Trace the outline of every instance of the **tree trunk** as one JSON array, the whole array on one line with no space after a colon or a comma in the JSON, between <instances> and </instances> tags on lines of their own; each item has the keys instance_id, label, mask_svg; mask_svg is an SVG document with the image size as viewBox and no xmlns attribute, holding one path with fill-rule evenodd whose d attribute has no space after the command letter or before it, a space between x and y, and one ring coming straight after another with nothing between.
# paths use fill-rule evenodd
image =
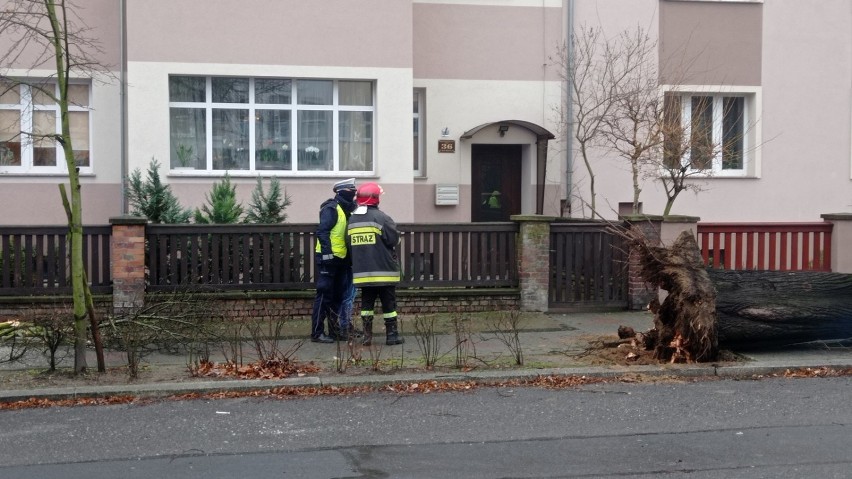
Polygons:
<instances>
[{"instance_id":1,"label":"tree trunk","mask_svg":"<svg viewBox=\"0 0 852 479\"><path fill-rule=\"evenodd\" d=\"M682 233L670 248L650 246L636 230L628 230L627 235L640 263L640 274L644 280L667 291L667 295L661 303L655 298L649 306L655 315L655 328L646 337L646 347L654 349L656 359L674 362L698 362L715 360L718 354L715 303L716 297L714 287L705 269L694 237L688 232Z\"/></svg>"},{"instance_id":2,"label":"tree trunk","mask_svg":"<svg viewBox=\"0 0 852 479\"><path fill-rule=\"evenodd\" d=\"M99 326L85 269L83 269L83 284L86 310L89 318L89 324L96 353L96 358L99 372L106 372L103 344L99 330ZM73 219L72 211L64 185L59 183L60 196L67 216L68 224L73 224L72 217ZM77 324L75 321L75 334Z\"/></svg>"},{"instance_id":3,"label":"tree trunk","mask_svg":"<svg viewBox=\"0 0 852 479\"><path fill-rule=\"evenodd\" d=\"M726 347L739 346L768 347L809 341L847 339L852 338L852 275L847 274L816 272L740 271L707 270L717 292L716 309L719 343Z\"/></svg>"},{"instance_id":4,"label":"tree trunk","mask_svg":"<svg viewBox=\"0 0 852 479\"><path fill-rule=\"evenodd\" d=\"M810 341L852 339L852 274L797 271L732 271L705 269L694 236L688 232L683 232L669 248L651 246L636 230L628 230L626 235L640 263L640 274L642 279L668 292L661 303L655 298L649 306L655 316L653 329L645 334L645 347L654 350L657 359L675 362L715 361L720 346L763 348Z\"/></svg>"},{"instance_id":5,"label":"tree trunk","mask_svg":"<svg viewBox=\"0 0 852 479\"><path fill-rule=\"evenodd\" d=\"M54 57L56 69L56 79L59 90L58 104L61 122L61 134L55 139L62 145L69 176L70 202L71 214L69 218L70 268L75 338L74 372L79 374L87 369L86 352L87 332L85 286L83 275L83 257L82 206L79 177L74 156L68 114L68 88L70 63L68 58L69 50L67 26L68 18L64 2L56 4L54 0L45 0L46 14L52 34L48 36L54 50ZM60 10L61 16L57 13L57 6Z\"/></svg>"}]
</instances>

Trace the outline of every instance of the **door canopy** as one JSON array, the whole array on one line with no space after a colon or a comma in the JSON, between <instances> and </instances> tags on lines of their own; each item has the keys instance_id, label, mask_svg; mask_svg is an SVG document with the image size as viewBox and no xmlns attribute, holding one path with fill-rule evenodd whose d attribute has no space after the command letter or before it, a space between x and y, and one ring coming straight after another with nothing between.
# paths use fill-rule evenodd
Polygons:
<instances>
[{"instance_id":1,"label":"door canopy","mask_svg":"<svg viewBox=\"0 0 852 479\"><path fill-rule=\"evenodd\" d=\"M467 131L460 137L460 141L470 139L477 133L483 129L493 126L504 127L502 126L510 127L514 126L526 129L536 135L536 214L543 214L545 180L546 176L547 152L548 141L556 137L543 127L526 121L518 120L506 120L482 124ZM501 135L504 130L501 127Z\"/></svg>"},{"instance_id":2,"label":"door canopy","mask_svg":"<svg viewBox=\"0 0 852 479\"><path fill-rule=\"evenodd\" d=\"M547 142L547 140L554 139L554 135L544 128L536 124L530 122L519 120L505 120L494 122L486 123L473 128L465 132L460 138L460 140L466 140L472 138L477 133L483 129L495 125L503 125L520 127L528 130L537 136L538 141L542 141Z\"/></svg>"}]
</instances>

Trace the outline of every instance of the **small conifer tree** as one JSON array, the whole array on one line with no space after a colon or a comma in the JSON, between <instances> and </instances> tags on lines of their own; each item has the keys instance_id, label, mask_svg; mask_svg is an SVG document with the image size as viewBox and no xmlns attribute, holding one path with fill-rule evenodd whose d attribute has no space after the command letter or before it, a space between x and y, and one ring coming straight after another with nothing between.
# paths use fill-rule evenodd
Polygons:
<instances>
[{"instance_id":1,"label":"small conifer tree","mask_svg":"<svg viewBox=\"0 0 852 479\"><path fill-rule=\"evenodd\" d=\"M132 214L146 217L153 223L188 223L191 216L191 210L182 207L172 192L170 186L162 183L159 174L159 164L156 159L152 158L147 171L146 179L143 181L141 172L137 167L127 179L127 195Z\"/></svg>"},{"instance_id":2,"label":"small conifer tree","mask_svg":"<svg viewBox=\"0 0 852 479\"><path fill-rule=\"evenodd\" d=\"M231 183L229 175L227 173L224 178L219 182L214 183L210 192L206 195L207 203L200 208L195 210L194 217L195 222L199 224L233 224L239 222L243 209L242 205L237 202L236 193L236 186Z\"/></svg>"},{"instance_id":3,"label":"small conifer tree","mask_svg":"<svg viewBox=\"0 0 852 479\"><path fill-rule=\"evenodd\" d=\"M282 196L279 178L270 178L268 192L264 191L262 180L259 176L255 189L252 191L252 199L250 204L244 221L245 223L268 224L274 224L286 222L287 215L285 211L291 202L290 198L285 191Z\"/></svg>"}]
</instances>

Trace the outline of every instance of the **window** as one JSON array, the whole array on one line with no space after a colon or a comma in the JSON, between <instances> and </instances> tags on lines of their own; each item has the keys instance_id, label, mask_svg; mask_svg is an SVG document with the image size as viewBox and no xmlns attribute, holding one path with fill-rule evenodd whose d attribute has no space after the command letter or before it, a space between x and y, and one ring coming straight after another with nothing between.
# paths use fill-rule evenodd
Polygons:
<instances>
[{"instance_id":1,"label":"window","mask_svg":"<svg viewBox=\"0 0 852 479\"><path fill-rule=\"evenodd\" d=\"M670 1L681 1L685 2L689 1L694 2L719 2L742 3L763 3L765 0L667 0Z\"/></svg>"},{"instance_id":2,"label":"window","mask_svg":"<svg viewBox=\"0 0 852 479\"><path fill-rule=\"evenodd\" d=\"M414 89L413 94L413 143L414 147L413 154L413 166L414 176L425 176L424 161L425 161L424 128L425 91L422 89Z\"/></svg>"},{"instance_id":3,"label":"window","mask_svg":"<svg viewBox=\"0 0 852 479\"><path fill-rule=\"evenodd\" d=\"M170 76L169 81L170 121L170 164L173 169L186 168L205 171L274 171L298 174L325 172L369 173L374 170L373 124L375 111L373 81L354 80Z\"/></svg>"},{"instance_id":4,"label":"window","mask_svg":"<svg viewBox=\"0 0 852 479\"><path fill-rule=\"evenodd\" d=\"M755 142L755 134L749 126L755 94L670 93L665 94L666 139L665 144L665 162L670 167L688 166L691 170L702 171L718 176L740 176L753 175L755 167L749 163L748 150Z\"/></svg>"},{"instance_id":5,"label":"window","mask_svg":"<svg viewBox=\"0 0 852 479\"><path fill-rule=\"evenodd\" d=\"M62 146L56 139L56 135L62 131L59 105L54 99L59 96L58 85L52 81L35 81L25 84L0 83L0 172L29 174L48 173L68 173ZM89 83L71 83L68 89L70 131L74 157L81 172L86 173L91 171L90 147Z\"/></svg>"}]
</instances>

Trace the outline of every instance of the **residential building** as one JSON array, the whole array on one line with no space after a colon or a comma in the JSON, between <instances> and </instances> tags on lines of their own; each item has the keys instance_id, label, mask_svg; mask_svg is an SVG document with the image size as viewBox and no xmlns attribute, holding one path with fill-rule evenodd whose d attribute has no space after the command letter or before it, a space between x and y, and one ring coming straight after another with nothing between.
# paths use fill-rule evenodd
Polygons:
<instances>
[{"instance_id":1,"label":"residential building","mask_svg":"<svg viewBox=\"0 0 852 479\"><path fill-rule=\"evenodd\" d=\"M97 57L112 73L111 77L75 77L72 131L81 172L85 224L102 224L127 211L121 180L137 168L144 172L153 158L160 163L160 173L186 207L202 206L213 182L229 174L246 204L258 177L278 176L293 202L287 211L290 222L315 222L319 204L331 194L331 185L342 178L379 182L386 192L383 206L398 222L459 222L505 220L515 213L587 218L591 180L557 111L571 102L564 76L554 57L571 34L592 25L611 35L642 26L657 43L661 89L674 91L681 118L701 127L715 141L734 130L738 147L689 166L708 173L693 180L703 191L682 193L671 212L714 221L818 221L821 213L852 212L852 8L847 0L820 0L816 6L793 0L196 0L87 0L77 12L102 45ZM0 224L60 224L66 221L57 190L65 169L55 141L29 139L20 131L45 132L57 125L56 106L25 85L3 90L0 99ZM631 176L624 162L610 152L596 148L592 157L598 211L606 218L616 218L620 204L632 201ZM38 80L52 77L49 62L34 66L32 51L2 69L5 76ZM662 214L666 198L658 180L643 177L641 200L645 214ZM689 68L674 70L667 58L688 58Z\"/></svg>"}]
</instances>

